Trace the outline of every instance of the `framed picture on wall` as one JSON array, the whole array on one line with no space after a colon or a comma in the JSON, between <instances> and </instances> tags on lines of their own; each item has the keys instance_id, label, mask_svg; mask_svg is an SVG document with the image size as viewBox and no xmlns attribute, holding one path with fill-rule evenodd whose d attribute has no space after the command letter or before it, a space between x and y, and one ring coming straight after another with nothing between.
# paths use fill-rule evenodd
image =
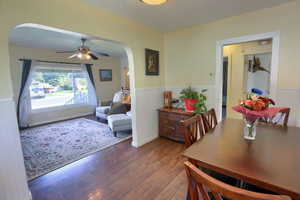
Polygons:
<instances>
[{"instance_id":1,"label":"framed picture on wall","mask_svg":"<svg viewBox=\"0 0 300 200\"><path fill-rule=\"evenodd\" d=\"M100 81L112 81L112 70L110 69L100 69L99 72L100 77Z\"/></svg>"},{"instance_id":2,"label":"framed picture on wall","mask_svg":"<svg viewBox=\"0 0 300 200\"><path fill-rule=\"evenodd\" d=\"M154 50L150 49L145 49L145 55L146 67L145 74L147 75L151 75L158 76L159 74L159 51Z\"/></svg>"}]
</instances>

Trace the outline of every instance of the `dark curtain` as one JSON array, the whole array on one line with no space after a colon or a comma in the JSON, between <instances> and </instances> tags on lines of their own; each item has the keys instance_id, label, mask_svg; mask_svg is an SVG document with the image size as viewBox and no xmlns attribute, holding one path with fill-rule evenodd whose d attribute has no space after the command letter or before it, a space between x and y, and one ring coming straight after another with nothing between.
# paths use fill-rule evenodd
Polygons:
<instances>
[{"instance_id":1,"label":"dark curtain","mask_svg":"<svg viewBox=\"0 0 300 200\"><path fill-rule=\"evenodd\" d=\"M22 72L21 85L19 95L17 109L17 117L19 122L19 113L20 109L19 105L22 93L23 93L25 85L29 75L29 73L31 69L31 65L32 61L30 60L23 60Z\"/></svg>"},{"instance_id":2,"label":"dark curtain","mask_svg":"<svg viewBox=\"0 0 300 200\"><path fill-rule=\"evenodd\" d=\"M93 64L85 64L86 66L87 71L90 79L94 87L95 87L94 78L93 79L92 67L91 69L92 65Z\"/></svg>"}]
</instances>

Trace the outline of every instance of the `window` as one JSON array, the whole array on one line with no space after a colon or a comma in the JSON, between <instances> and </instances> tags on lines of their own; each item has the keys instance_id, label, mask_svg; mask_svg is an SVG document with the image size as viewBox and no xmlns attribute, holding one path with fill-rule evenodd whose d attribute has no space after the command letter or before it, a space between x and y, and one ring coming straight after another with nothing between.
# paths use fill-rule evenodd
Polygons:
<instances>
[{"instance_id":1,"label":"window","mask_svg":"<svg viewBox=\"0 0 300 200\"><path fill-rule=\"evenodd\" d=\"M72 68L69 69L60 67L52 68L43 67L39 67L32 73L32 81L30 87L29 86L31 101L31 106L32 110L42 109L61 106L69 105L84 104L88 104L88 81L85 73L81 68L76 69Z\"/></svg>"}]
</instances>

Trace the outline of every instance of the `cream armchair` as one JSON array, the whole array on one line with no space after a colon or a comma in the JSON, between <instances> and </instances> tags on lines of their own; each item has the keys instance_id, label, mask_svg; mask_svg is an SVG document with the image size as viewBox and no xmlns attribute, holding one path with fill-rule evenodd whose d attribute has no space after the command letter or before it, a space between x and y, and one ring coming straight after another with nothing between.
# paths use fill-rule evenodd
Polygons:
<instances>
[{"instance_id":1,"label":"cream armchair","mask_svg":"<svg viewBox=\"0 0 300 200\"><path fill-rule=\"evenodd\" d=\"M107 120L107 118L111 109L111 103L115 103L120 102L123 100L123 91L121 90L114 94L114 96L112 102L106 102L102 104L100 105L102 106L97 107L96 110L96 117L99 119L103 120Z\"/></svg>"}]
</instances>

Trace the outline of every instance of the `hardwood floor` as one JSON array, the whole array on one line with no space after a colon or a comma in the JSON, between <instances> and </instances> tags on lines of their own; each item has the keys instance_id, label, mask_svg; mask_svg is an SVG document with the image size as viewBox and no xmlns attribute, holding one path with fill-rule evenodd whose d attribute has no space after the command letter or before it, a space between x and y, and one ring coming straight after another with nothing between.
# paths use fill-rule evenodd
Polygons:
<instances>
[{"instance_id":1,"label":"hardwood floor","mask_svg":"<svg viewBox=\"0 0 300 200\"><path fill-rule=\"evenodd\" d=\"M180 154L184 149L184 145L160 138L139 148L135 148L131 146L131 140L120 143L55 171L29 182L29 186L33 196L33 200L174 200L185 199L187 184L183 163L184 159Z\"/></svg>"}]
</instances>

